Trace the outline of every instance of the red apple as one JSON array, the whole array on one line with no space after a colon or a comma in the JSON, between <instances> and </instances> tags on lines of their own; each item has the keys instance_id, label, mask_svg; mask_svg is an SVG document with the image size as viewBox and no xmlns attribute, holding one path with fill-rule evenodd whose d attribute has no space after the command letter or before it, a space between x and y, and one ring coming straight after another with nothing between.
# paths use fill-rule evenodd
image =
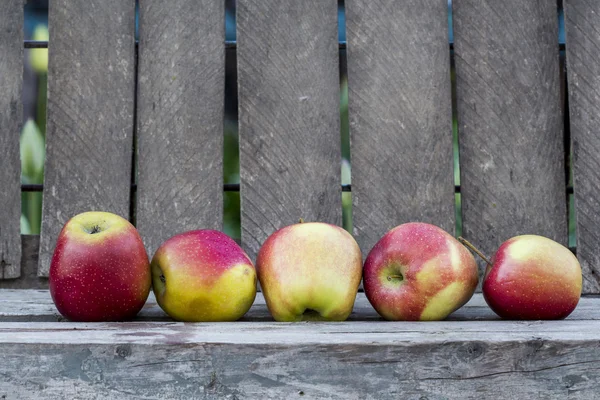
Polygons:
<instances>
[{"instance_id":1,"label":"red apple","mask_svg":"<svg viewBox=\"0 0 600 400\"><path fill-rule=\"evenodd\" d=\"M115 321L131 319L140 311L147 299L151 284L151 278L148 258L142 241L135 227L125 219L117 215L105 212L85 212L70 219L65 225L59 235L51 262L49 273L49 287L52 298L59 312L68 319L74 321Z\"/></svg>"},{"instance_id":2,"label":"red apple","mask_svg":"<svg viewBox=\"0 0 600 400\"><path fill-rule=\"evenodd\" d=\"M389 320L441 320L462 306L471 298L478 283L478 269L472 254L452 236L440 228L426 223L406 223L395 228L386 233L370 252L365 262L363 274L363 282L365 294L372 305L381 316Z\"/></svg>"},{"instance_id":3,"label":"red apple","mask_svg":"<svg viewBox=\"0 0 600 400\"><path fill-rule=\"evenodd\" d=\"M158 304L172 318L182 321L233 321L242 317L252 307L256 294L256 272L251 260L235 241L225 234L214 230L195 230L176 235L163 243L156 252L151 263L153 288Z\"/></svg>"},{"instance_id":4,"label":"red apple","mask_svg":"<svg viewBox=\"0 0 600 400\"><path fill-rule=\"evenodd\" d=\"M546 237L534 235L524 235L511 238L501 245L492 260L492 266L488 266L484 278L482 287L484 298L492 310L502 318L534 320L543 319L561 319L567 317L576 307L580 298L582 287L582 272L578 260L568 248Z\"/></svg>"},{"instance_id":5,"label":"red apple","mask_svg":"<svg viewBox=\"0 0 600 400\"><path fill-rule=\"evenodd\" d=\"M324 223L313 222L296 224L282 228L271 235L260 248L257 259L257 272L269 311L276 321L290 321L313 320L344 321L352 311L362 273L362 256L358 245L352 236L340 227Z\"/></svg>"}]
</instances>

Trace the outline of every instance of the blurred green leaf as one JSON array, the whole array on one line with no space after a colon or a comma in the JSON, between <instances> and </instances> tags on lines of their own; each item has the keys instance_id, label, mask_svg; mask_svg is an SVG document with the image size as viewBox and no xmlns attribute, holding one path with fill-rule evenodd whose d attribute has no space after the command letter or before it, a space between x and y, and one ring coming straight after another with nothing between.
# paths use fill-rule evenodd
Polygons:
<instances>
[{"instance_id":1,"label":"blurred green leaf","mask_svg":"<svg viewBox=\"0 0 600 400\"><path fill-rule=\"evenodd\" d=\"M351 167L350 162L346 159L342 159L341 176L341 181L342 185L352 184L351 183Z\"/></svg>"},{"instance_id":2,"label":"blurred green leaf","mask_svg":"<svg viewBox=\"0 0 600 400\"><path fill-rule=\"evenodd\" d=\"M32 234L30 225L28 220L26 216L22 214L20 218L20 226L21 234L25 235L29 235Z\"/></svg>"},{"instance_id":3,"label":"blurred green leaf","mask_svg":"<svg viewBox=\"0 0 600 400\"><path fill-rule=\"evenodd\" d=\"M20 148L22 179L23 183L43 183L43 175L45 155L45 140L42 134L33 120L29 119L24 126L21 137Z\"/></svg>"},{"instance_id":4,"label":"blurred green leaf","mask_svg":"<svg viewBox=\"0 0 600 400\"><path fill-rule=\"evenodd\" d=\"M31 49L29 55L29 60L32 67L35 72L39 73L47 73L48 67L48 49ZM49 36L48 27L44 24L40 24L36 26L31 39L38 41L49 41Z\"/></svg>"},{"instance_id":5,"label":"blurred green leaf","mask_svg":"<svg viewBox=\"0 0 600 400\"><path fill-rule=\"evenodd\" d=\"M340 93L340 125L342 158L350 160L350 142L349 125L348 102L348 82L346 78L341 82Z\"/></svg>"}]
</instances>

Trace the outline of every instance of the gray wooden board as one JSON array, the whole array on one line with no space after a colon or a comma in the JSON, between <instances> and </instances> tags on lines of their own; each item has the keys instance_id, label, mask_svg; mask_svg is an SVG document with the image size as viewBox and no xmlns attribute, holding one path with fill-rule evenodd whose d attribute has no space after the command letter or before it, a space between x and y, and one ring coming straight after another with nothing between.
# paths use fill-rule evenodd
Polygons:
<instances>
[{"instance_id":1,"label":"gray wooden board","mask_svg":"<svg viewBox=\"0 0 600 400\"><path fill-rule=\"evenodd\" d=\"M49 56L46 155L39 274L46 277L57 237L65 222L78 213L94 210L112 212L129 219L132 152L135 57L135 0L94 0L86 1L52 0L49 12Z\"/></svg>"},{"instance_id":2,"label":"gray wooden board","mask_svg":"<svg viewBox=\"0 0 600 400\"><path fill-rule=\"evenodd\" d=\"M557 398L586 399L595 398L600 380L600 351L598 345L600 310L598 297L584 297L573 314L564 321L502 321L495 318L479 293L447 322L390 322L380 320L362 293L358 295L350 321L338 323L278 323L270 320L262 295L258 294L255 304L243 320L235 323L181 323L170 321L158 307L152 295L136 321L121 323L81 323L59 322L47 290L0 290L0 350L4 358L0 366L0 394L10 398L116 398L126 396L154 398L295 398L303 394L310 398L424 398L432 399L455 398Z\"/></svg>"},{"instance_id":3,"label":"gray wooden board","mask_svg":"<svg viewBox=\"0 0 600 400\"><path fill-rule=\"evenodd\" d=\"M150 398L297 398L305 394L309 398L360 398L373 399L404 398L417 399L544 398L595 399L600 379L599 321L565 321L540 323L488 322L391 323L370 321L333 323L260 323L252 322L197 324L146 322L82 324L64 323L28 323L8 322L0 324L0 350L4 358L0 368L0 394L15 398L121 398L126 395Z\"/></svg>"},{"instance_id":4,"label":"gray wooden board","mask_svg":"<svg viewBox=\"0 0 600 400\"><path fill-rule=\"evenodd\" d=\"M463 235L491 257L502 242L518 234L540 234L551 238L563 244L567 244L567 216L562 119L560 104L557 10L556 1L520 0L455 0L453 4L458 120L460 150Z\"/></svg>"},{"instance_id":5,"label":"gray wooden board","mask_svg":"<svg viewBox=\"0 0 600 400\"><path fill-rule=\"evenodd\" d=\"M242 244L253 260L263 241L277 229L298 222L299 218L309 221L321 221L339 225L341 221L341 177L337 8L337 0L264 0L260 1L240 0L237 4L237 43L239 109Z\"/></svg>"},{"instance_id":6,"label":"gray wooden board","mask_svg":"<svg viewBox=\"0 0 600 400\"><path fill-rule=\"evenodd\" d=\"M584 272L584 293L600 293L600 234L599 230L600 224L600 28L600 2L570 0L565 3L565 27L568 40L566 49L568 69L570 126L573 149L574 177L574 190L577 219L577 255Z\"/></svg>"},{"instance_id":7,"label":"gray wooden board","mask_svg":"<svg viewBox=\"0 0 600 400\"><path fill-rule=\"evenodd\" d=\"M0 3L0 158L0 279L13 279L20 276L21 247L20 242L20 226L21 204L20 177L21 173L19 146L19 140L22 123L22 103L21 98L23 74L23 0L8 0Z\"/></svg>"},{"instance_id":8,"label":"gray wooden board","mask_svg":"<svg viewBox=\"0 0 600 400\"><path fill-rule=\"evenodd\" d=\"M7 280L0 280L0 289L48 289L48 279L43 277L38 276L39 237L40 235L21 235L21 252L22 256L21 261L21 274L19 278Z\"/></svg>"},{"instance_id":9,"label":"gray wooden board","mask_svg":"<svg viewBox=\"0 0 600 400\"><path fill-rule=\"evenodd\" d=\"M162 242L175 234L194 229L221 229L223 208L222 194L223 176L222 162L223 157L224 61L224 2L220 0L186 0L173 3L157 0L140 2L140 30L138 96L138 184L136 217L137 225L151 257Z\"/></svg>"},{"instance_id":10,"label":"gray wooden board","mask_svg":"<svg viewBox=\"0 0 600 400\"><path fill-rule=\"evenodd\" d=\"M0 322L49 322L64 321L57 311L47 290L20 290L2 289L0 293ZM477 293L466 305L449 316L447 321L495 321L500 320L486 304L481 294ZM567 319L583 321L590 320L600 320L600 297L582 297L574 312ZM353 321L383 321L370 304L363 292L357 294L353 311L348 320ZM136 318L136 321L172 321L169 317L163 312L157 304L154 296L151 292L147 302ZM269 322L273 320L269 313L262 293L258 293L255 301L252 307L242 320L250 322ZM531 322L528 324L535 324L539 322Z\"/></svg>"},{"instance_id":11,"label":"gray wooden board","mask_svg":"<svg viewBox=\"0 0 600 400\"><path fill-rule=\"evenodd\" d=\"M351 142L353 217L354 232L365 256L379 239L390 229L404 222L419 221L435 224L454 234L454 196L450 64L448 44L447 0L380 1L360 0L348 0L345 5L347 10L349 110Z\"/></svg>"}]
</instances>

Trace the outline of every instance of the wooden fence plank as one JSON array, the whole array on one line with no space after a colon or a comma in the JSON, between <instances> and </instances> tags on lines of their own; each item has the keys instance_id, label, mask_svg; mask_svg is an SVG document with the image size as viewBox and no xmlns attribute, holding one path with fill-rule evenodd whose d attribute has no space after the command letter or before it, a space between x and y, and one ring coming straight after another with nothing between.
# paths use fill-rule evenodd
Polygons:
<instances>
[{"instance_id":1,"label":"wooden fence plank","mask_svg":"<svg viewBox=\"0 0 600 400\"><path fill-rule=\"evenodd\" d=\"M158 0L140 2L140 40L138 94L138 183L136 222L151 257L163 241L176 234L187 230L204 228L221 229L223 206L223 172L222 168L223 150L224 68L224 2L220 0L188 0L169 3Z\"/></svg>"},{"instance_id":2,"label":"wooden fence plank","mask_svg":"<svg viewBox=\"0 0 600 400\"><path fill-rule=\"evenodd\" d=\"M574 174L574 191L577 219L577 256L582 266L584 277L583 291L587 293L600 293L600 208L600 28L600 2L569 0L565 6L567 44L566 48L568 69L570 123L573 152Z\"/></svg>"},{"instance_id":3,"label":"wooden fence plank","mask_svg":"<svg viewBox=\"0 0 600 400\"><path fill-rule=\"evenodd\" d=\"M321 221L339 225L341 221L339 89L337 26L337 2L333 0L242 0L237 3L239 108L242 239L245 248L253 259L262 242L276 229L295 223L301 218L307 221Z\"/></svg>"},{"instance_id":4,"label":"wooden fence plank","mask_svg":"<svg viewBox=\"0 0 600 400\"><path fill-rule=\"evenodd\" d=\"M135 0L92 0L86 1L52 0L49 12L49 55L47 144L39 274L47 275L52 254L58 234L66 221L77 213L92 210L108 211L129 218L132 151L134 88L134 49Z\"/></svg>"},{"instance_id":5,"label":"wooden fence plank","mask_svg":"<svg viewBox=\"0 0 600 400\"><path fill-rule=\"evenodd\" d=\"M18 279L0 280L0 289L48 289L48 279L43 277L38 277L38 264L40 235L21 235L21 252L22 256L20 265L21 275Z\"/></svg>"},{"instance_id":6,"label":"wooden fence plank","mask_svg":"<svg viewBox=\"0 0 600 400\"><path fill-rule=\"evenodd\" d=\"M399 224L411 221L421 221L435 224L454 234L454 198L450 67L448 43L447 0L377 1L347 0L349 111L351 140L353 216L354 232L365 255L388 230Z\"/></svg>"},{"instance_id":7,"label":"wooden fence plank","mask_svg":"<svg viewBox=\"0 0 600 400\"><path fill-rule=\"evenodd\" d=\"M20 262L21 258L20 231L21 199L20 184L21 164L20 166L19 140L22 122L22 103L21 99L23 72L23 24L24 20L22 0L11 0L0 3L0 180L0 279L11 279L20 277Z\"/></svg>"},{"instance_id":8,"label":"wooden fence plank","mask_svg":"<svg viewBox=\"0 0 600 400\"><path fill-rule=\"evenodd\" d=\"M567 241L567 214L562 121L559 89L559 56L557 22L557 6L555 1L521 0L492 1L468 0L454 0L453 12L461 173L463 235L491 256L503 241L515 235L527 233L545 235L565 245Z\"/></svg>"}]
</instances>

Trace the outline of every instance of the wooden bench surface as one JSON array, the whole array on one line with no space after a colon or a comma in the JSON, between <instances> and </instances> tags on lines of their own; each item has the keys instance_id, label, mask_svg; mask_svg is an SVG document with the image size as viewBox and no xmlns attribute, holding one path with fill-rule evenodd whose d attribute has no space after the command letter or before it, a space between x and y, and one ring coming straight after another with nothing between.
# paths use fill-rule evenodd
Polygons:
<instances>
[{"instance_id":1,"label":"wooden bench surface","mask_svg":"<svg viewBox=\"0 0 600 400\"><path fill-rule=\"evenodd\" d=\"M507 398L596 398L600 375L600 297L584 297L573 314L563 321L504 321L497 318L477 293L465 307L440 322L391 322L380 319L362 293L358 294L353 313L347 322L334 322L273 323L260 292L253 307L242 320L234 323L175 323L163 313L152 296L135 321L118 323L72 323L61 320L46 290L0 290L0 351L2 355L0 395L43 398L74 396L89 398L114 398L131 395L147 398L298 398L306 394L307 398L425 398L429 399L493 397L500 392Z\"/></svg>"}]
</instances>

